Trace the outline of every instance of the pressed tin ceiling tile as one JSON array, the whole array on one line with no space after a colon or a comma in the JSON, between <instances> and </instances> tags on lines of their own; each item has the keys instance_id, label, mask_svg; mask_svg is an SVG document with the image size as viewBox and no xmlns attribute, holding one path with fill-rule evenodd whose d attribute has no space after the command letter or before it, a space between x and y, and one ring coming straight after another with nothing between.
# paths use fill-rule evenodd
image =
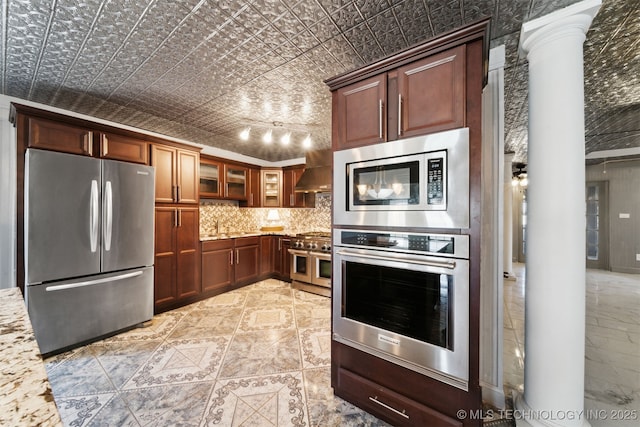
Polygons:
<instances>
[{"instance_id":1,"label":"pressed tin ceiling tile","mask_svg":"<svg viewBox=\"0 0 640 427\"><path fill-rule=\"evenodd\" d=\"M577 0L257 0L184 0L168 2L159 0L59 0L54 1L6 0L0 33L4 42L0 48L0 93L27 99L200 143L272 161L304 156L299 140L310 133L316 147L330 146L331 96L323 80L485 16L491 15L491 47L506 44L505 89L505 138L507 149L516 151L516 161L526 161L527 141L527 61L517 56L521 23L577 2ZM633 0L605 0L585 40L585 116L587 151L640 145L638 126L640 23L640 3ZM284 131L288 125L296 142L287 147L261 144L261 133L271 127L275 133ZM256 129L250 141L240 144L236 135L246 125Z\"/></svg>"}]
</instances>

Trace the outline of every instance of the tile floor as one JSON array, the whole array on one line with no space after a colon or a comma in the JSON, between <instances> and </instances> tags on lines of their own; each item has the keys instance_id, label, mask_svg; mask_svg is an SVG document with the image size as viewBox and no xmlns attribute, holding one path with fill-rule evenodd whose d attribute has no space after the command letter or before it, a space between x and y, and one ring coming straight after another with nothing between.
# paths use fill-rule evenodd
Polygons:
<instances>
[{"instance_id":1,"label":"tile floor","mask_svg":"<svg viewBox=\"0 0 640 427\"><path fill-rule=\"evenodd\" d=\"M330 384L330 310L329 299L290 289L289 283L268 280L157 316L150 327L136 329L45 360L55 398L65 426L171 426L178 425L273 426L383 426L387 424L334 396ZM634 411L640 416L640 276L589 270L587 274L587 321L585 410ZM524 265L515 264L516 281L505 281L504 346L504 380L506 393L522 389L524 360ZM618 427L637 426L637 419L628 421L590 420L592 427Z\"/></svg>"},{"instance_id":2,"label":"tile floor","mask_svg":"<svg viewBox=\"0 0 640 427\"><path fill-rule=\"evenodd\" d=\"M64 426L210 426L387 426L387 424L333 395L330 385L330 299L294 290L285 282L268 280L156 316L151 326L134 330L44 360Z\"/></svg>"},{"instance_id":3,"label":"tile floor","mask_svg":"<svg viewBox=\"0 0 640 427\"><path fill-rule=\"evenodd\" d=\"M587 270L586 298L585 395L585 410L591 414L589 421L592 427L637 427L640 423L640 275L615 273L599 270ZM503 367L505 391L509 395L513 389L523 391L524 373L524 317L525 271L523 264L514 264L515 281L504 281L504 344Z\"/></svg>"}]
</instances>

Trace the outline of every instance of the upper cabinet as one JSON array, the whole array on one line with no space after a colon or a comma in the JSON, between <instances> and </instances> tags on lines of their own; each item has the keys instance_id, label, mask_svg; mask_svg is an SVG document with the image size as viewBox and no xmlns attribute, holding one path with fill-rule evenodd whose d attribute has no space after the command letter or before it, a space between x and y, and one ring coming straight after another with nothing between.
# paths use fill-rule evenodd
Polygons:
<instances>
[{"instance_id":1,"label":"upper cabinet","mask_svg":"<svg viewBox=\"0 0 640 427\"><path fill-rule=\"evenodd\" d=\"M224 197L232 199L243 200L247 200L248 184L248 168L246 167L229 164L225 164L224 167L225 184L224 193Z\"/></svg>"},{"instance_id":2,"label":"upper cabinet","mask_svg":"<svg viewBox=\"0 0 640 427\"><path fill-rule=\"evenodd\" d=\"M384 74L339 89L334 93L333 128L333 138L342 149L386 141L387 101L387 76Z\"/></svg>"},{"instance_id":3,"label":"upper cabinet","mask_svg":"<svg viewBox=\"0 0 640 427\"><path fill-rule=\"evenodd\" d=\"M249 170L249 182L247 199L246 203L246 207L261 207L261 170L256 167L250 167Z\"/></svg>"},{"instance_id":4,"label":"upper cabinet","mask_svg":"<svg viewBox=\"0 0 640 427\"><path fill-rule=\"evenodd\" d=\"M465 122L465 44L455 48L399 68L397 72L398 84L398 115L400 119L397 132L399 137L407 137L463 127Z\"/></svg>"},{"instance_id":5,"label":"upper cabinet","mask_svg":"<svg viewBox=\"0 0 640 427\"><path fill-rule=\"evenodd\" d=\"M151 150L151 165L155 167L156 171L156 203L170 203L193 204L198 203L199 177L199 152L158 144L153 144Z\"/></svg>"},{"instance_id":6,"label":"upper cabinet","mask_svg":"<svg viewBox=\"0 0 640 427\"><path fill-rule=\"evenodd\" d=\"M373 76L369 73L363 75L361 80L357 74L338 77L327 82L333 92L332 137L334 151L462 127L466 126L465 117L466 102L465 85L465 45L460 45L431 55L425 54L413 61L404 60L402 56L397 59L398 66L384 68L384 72Z\"/></svg>"},{"instance_id":7,"label":"upper cabinet","mask_svg":"<svg viewBox=\"0 0 640 427\"><path fill-rule=\"evenodd\" d=\"M145 164L149 164L149 143L140 136L128 131L107 131L98 125L70 117L19 105L12 104L17 113L24 114L22 123L26 128L26 147L57 151L80 155Z\"/></svg>"},{"instance_id":8,"label":"upper cabinet","mask_svg":"<svg viewBox=\"0 0 640 427\"><path fill-rule=\"evenodd\" d=\"M211 159L206 159L201 155L200 162L199 193L201 198L215 198L222 197L223 192L222 189L222 179L223 167L222 163Z\"/></svg>"},{"instance_id":9,"label":"upper cabinet","mask_svg":"<svg viewBox=\"0 0 640 427\"><path fill-rule=\"evenodd\" d=\"M274 170L266 169L261 171L262 177L262 207L282 207L282 170Z\"/></svg>"}]
</instances>

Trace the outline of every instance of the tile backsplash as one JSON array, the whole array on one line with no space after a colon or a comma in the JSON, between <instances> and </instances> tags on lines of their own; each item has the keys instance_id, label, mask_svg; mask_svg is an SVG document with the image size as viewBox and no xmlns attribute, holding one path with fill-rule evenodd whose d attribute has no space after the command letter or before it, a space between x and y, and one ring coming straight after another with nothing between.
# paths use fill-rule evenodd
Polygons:
<instances>
[{"instance_id":1,"label":"tile backsplash","mask_svg":"<svg viewBox=\"0 0 640 427\"><path fill-rule=\"evenodd\" d=\"M258 231L262 226L267 225L267 212L273 208L241 208L235 201L213 200L200 200L200 234L210 234L216 232L216 220L219 225L219 232L243 232ZM310 231L328 231L331 227L331 194L317 193L315 208L278 208L280 223L286 231L294 233Z\"/></svg>"}]
</instances>

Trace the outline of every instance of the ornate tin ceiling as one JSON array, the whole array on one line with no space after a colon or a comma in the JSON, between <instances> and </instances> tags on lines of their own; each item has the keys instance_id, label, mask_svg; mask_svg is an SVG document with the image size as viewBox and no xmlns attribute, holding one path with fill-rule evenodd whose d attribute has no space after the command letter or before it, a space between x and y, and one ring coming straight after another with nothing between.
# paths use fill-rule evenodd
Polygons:
<instances>
[{"instance_id":1,"label":"ornate tin ceiling","mask_svg":"<svg viewBox=\"0 0 640 427\"><path fill-rule=\"evenodd\" d=\"M516 151L516 161L526 161L527 141L527 63L516 55L521 23L577 2L573 0L305 0L181 0L0 0L0 93L29 100L270 161L304 157L303 138L310 134L314 148L330 147L331 94L322 80L358 67L484 16L491 16L491 46L506 44L507 60L505 72L506 150ZM640 6L637 0L605 0L589 31L585 45L585 87L587 152L619 148L640 147L639 75ZM262 143L262 133L273 128L274 141L268 145ZM237 135L245 127L251 127L250 140L242 142ZM278 138L286 132L291 132L291 143L284 147Z\"/></svg>"}]
</instances>

